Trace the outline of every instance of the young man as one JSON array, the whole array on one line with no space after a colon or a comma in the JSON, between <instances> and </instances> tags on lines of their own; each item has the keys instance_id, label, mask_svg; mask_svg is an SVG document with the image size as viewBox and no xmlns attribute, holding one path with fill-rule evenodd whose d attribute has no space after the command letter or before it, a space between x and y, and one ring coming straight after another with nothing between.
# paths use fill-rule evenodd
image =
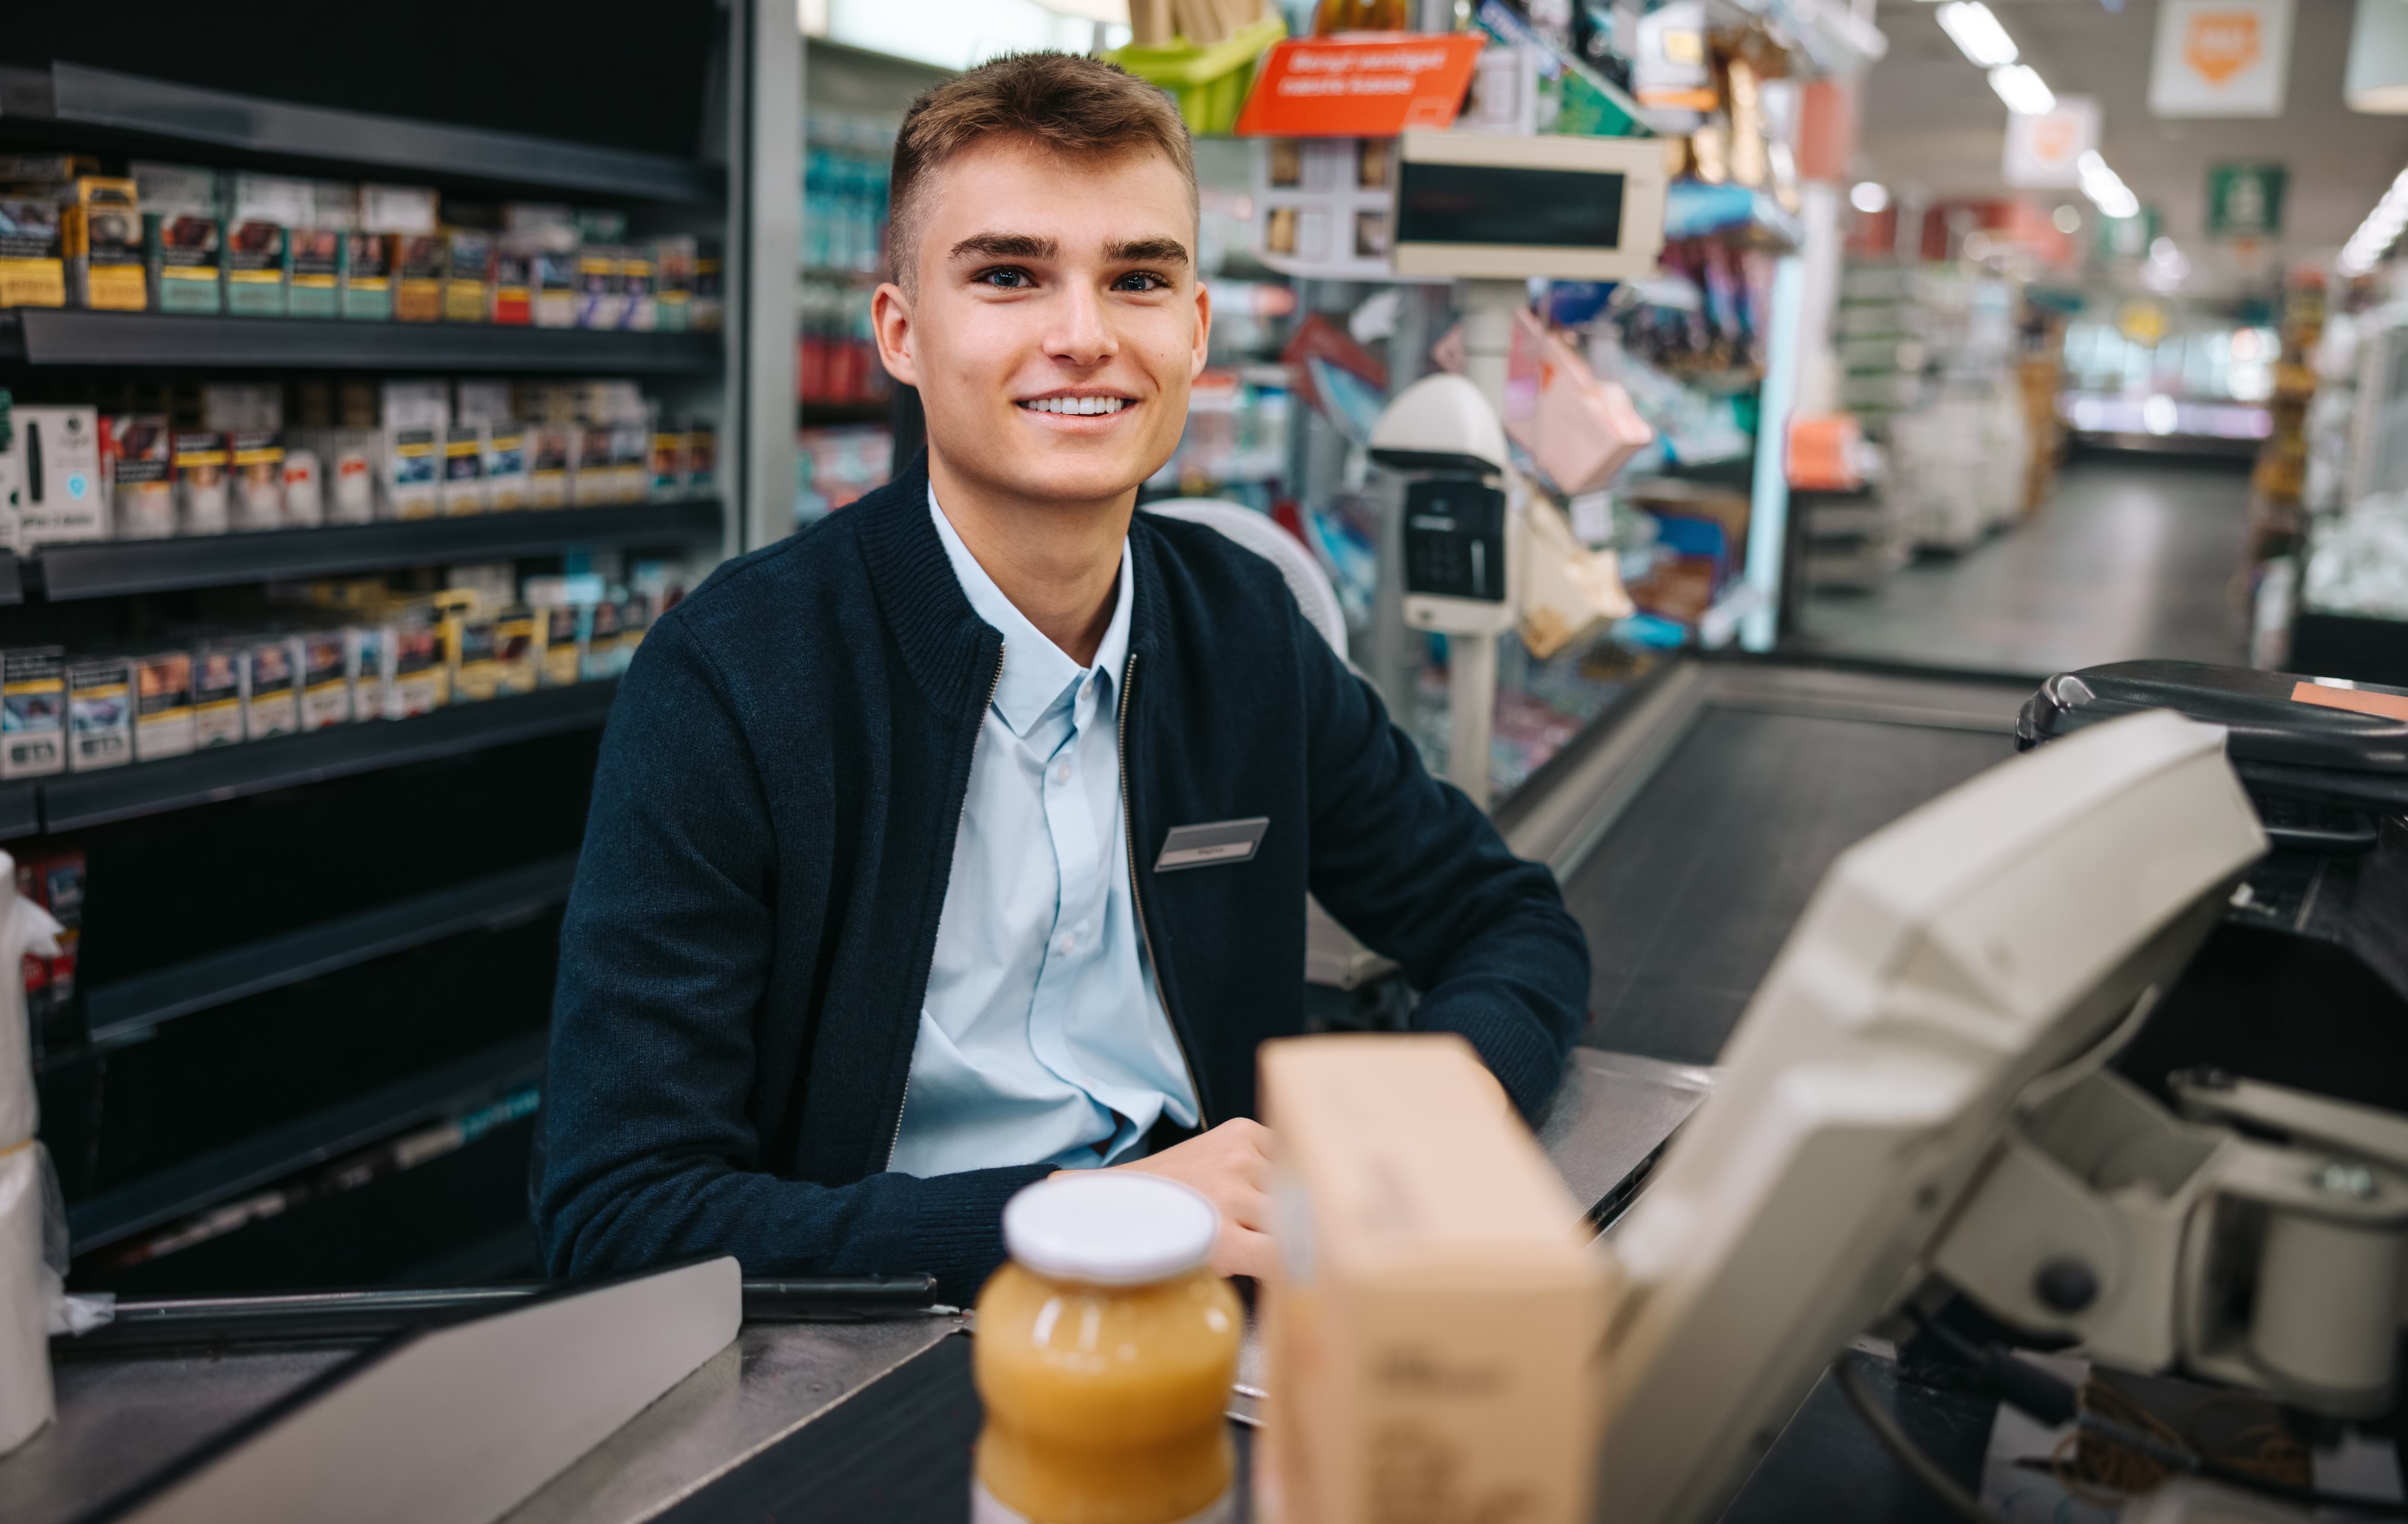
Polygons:
<instances>
[{"instance_id":1,"label":"young man","mask_svg":"<svg viewBox=\"0 0 2408 1524\"><path fill-rule=\"evenodd\" d=\"M1211 304L1196 272L1197 194L1186 131L1164 95L1099 61L1036 54L988 64L923 96L900 129L894 163L893 274L874 300L882 362L923 396L930 448L890 485L791 539L730 563L654 627L624 685L602 750L586 843L563 935L537 1223L554 1274L623 1271L696 1253L735 1253L751 1274L935 1272L948 1299L967 1301L1001 1258L999 1210L1013 1191L1058 1168L1126 1167L1182 1179L1221 1206L1220 1271L1256 1275L1268 1266L1266 1133L1251 1117L1257 1043L1300 1030L1306 891L1425 990L1412 1025L1467 1036L1525 1114L1548 1099L1585 1007L1587 952L1545 869L1517 860L1461 793L1432 782L1378 702L1307 624L1273 567L1203 526L1132 513L1137 490L1174 452L1207 346ZM1162 857L1175 827L1221 823L1255 850L1187 867Z\"/></svg>"}]
</instances>

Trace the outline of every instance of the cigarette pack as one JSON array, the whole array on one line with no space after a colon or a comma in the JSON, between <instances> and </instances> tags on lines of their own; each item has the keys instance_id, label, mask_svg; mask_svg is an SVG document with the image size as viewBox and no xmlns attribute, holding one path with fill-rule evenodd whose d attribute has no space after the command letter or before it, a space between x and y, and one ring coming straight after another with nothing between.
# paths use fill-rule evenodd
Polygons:
<instances>
[{"instance_id":1,"label":"cigarette pack","mask_svg":"<svg viewBox=\"0 0 2408 1524\"><path fill-rule=\"evenodd\" d=\"M441 381L391 381L381 383L377 394L377 422L386 427L428 427L439 430L448 428L453 422L451 388Z\"/></svg>"},{"instance_id":2,"label":"cigarette pack","mask_svg":"<svg viewBox=\"0 0 2408 1524\"><path fill-rule=\"evenodd\" d=\"M352 720L354 675L351 666L353 653L345 630L338 628L309 631L295 638L300 685L299 703L299 726L305 732L337 726Z\"/></svg>"},{"instance_id":3,"label":"cigarette pack","mask_svg":"<svg viewBox=\"0 0 2408 1524\"><path fill-rule=\"evenodd\" d=\"M484 429L478 424L455 425L447 431L440 497L442 512L448 516L486 512L488 507L484 468Z\"/></svg>"},{"instance_id":4,"label":"cigarette pack","mask_svg":"<svg viewBox=\"0 0 2408 1524\"><path fill-rule=\"evenodd\" d=\"M654 245L654 296L657 311L656 326L663 331L684 331L692 327L692 307L696 242L691 236L663 238Z\"/></svg>"},{"instance_id":5,"label":"cigarette pack","mask_svg":"<svg viewBox=\"0 0 2408 1524\"><path fill-rule=\"evenodd\" d=\"M494 235L480 229L452 228L444 234L446 257L442 316L446 322L480 323L490 322L497 254Z\"/></svg>"},{"instance_id":6,"label":"cigarette pack","mask_svg":"<svg viewBox=\"0 0 2408 1524\"><path fill-rule=\"evenodd\" d=\"M695 496L709 496L716 491L716 430L710 425L696 420L688 426L688 483L690 493Z\"/></svg>"},{"instance_id":7,"label":"cigarette pack","mask_svg":"<svg viewBox=\"0 0 2408 1524\"><path fill-rule=\"evenodd\" d=\"M1589 1243L1581 1211L1469 1045L1455 1035L1344 1035L1271 1041L1260 1049L1260 1094L1277 1148L1270 1191L1278 1264L1264 1287L1265 1346L1270 1378L1268 1463L1257 1458L1258 1516L1348 1524L1433 1517L1432 1488L1442 1488L1443 1517L1510 1517L1531 1524L1573 1524L1589 1519L1595 1436L1594 1359L1613 1295L1612 1262Z\"/></svg>"},{"instance_id":8,"label":"cigarette pack","mask_svg":"<svg viewBox=\"0 0 2408 1524\"><path fill-rule=\"evenodd\" d=\"M584 611L575 604L558 604L540 610L543 644L541 654L541 681L545 686L569 685L581 680L584 653Z\"/></svg>"},{"instance_id":9,"label":"cigarette pack","mask_svg":"<svg viewBox=\"0 0 2408 1524\"><path fill-rule=\"evenodd\" d=\"M209 749L241 742L245 738L243 720L243 661L239 645L210 641L194 653L193 684L195 748Z\"/></svg>"},{"instance_id":10,"label":"cigarette pack","mask_svg":"<svg viewBox=\"0 0 2408 1524\"><path fill-rule=\"evenodd\" d=\"M447 660L451 668L451 697L453 703L491 699L500 694L502 678L496 620L461 611L444 621Z\"/></svg>"},{"instance_id":11,"label":"cigarette pack","mask_svg":"<svg viewBox=\"0 0 2408 1524\"><path fill-rule=\"evenodd\" d=\"M113 539L162 539L178 533L173 473L173 439L167 417L158 414L118 414L101 418L101 446Z\"/></svg>"},{"instance_id":12,"label":"cigarette pack","mask_svg":"<svg viewBox=\"0 0 2408 1524\"><path fill-rule=\"evenodd\" d=\"M16 779L59 773L65 768L65 690L64 651L59 646L16 648L0 653L0 778Z\"/></svg>"},{"instance_id":13,"label":"cigarette pack","mask_svg":"<svg viewBox=\"0 0 2408 1524\"><path fill-rule=\"evenodd\" d=\"M447 242L440 235L430 232L396 234L394 316L398 322L438 322L443 314L445 282L448 275L449 254Z\"/></svg>"},{"instance_id":14,"label":"cigarette pack","mask_svg":"<svg viewBox=\"0 0 2408 1524\"><path fill-rule=\"evenodd\" d=\"M377 436L367 431L344 428L304 429L288 436L288 520L303 523L291 481L290 464L298 454L314 458L323 524L354 524L370 522L376 515Z\"/></svg>"},{"instance_id":15,"label":"cigarette pack","mask_svg":"<svg viewBox=\"0 0 2408 1524\"><path fill-rule=\"evenodd\" d=\"M619 621L619 638L615 659L616 671L623 674L626 671L648 631L654 613L653 600L649 595L634 591L618 600Z\"/></svg>"},{"instance_id":16,"label":"cigarette pack","mask_svg":"<svg viewBox=\"0 0 2408 1524\"><path fill-rule=\"evenodd\" d=\"M460 424L493 424L509 421L512 412L512 389L509 382L498 381L475 381L464 379L453 382L450 422Z\"/></svg>"},{"instance_id":17,"label":"cigarette pack","mask_svg":"<svg viewBox=\"0 0 2408 1524\"><path fill-rule=\"evenodd\" d=\"M388 321L394 317L394 295L393 284L395 236L386 231L361 231L347 235L345 269L340 296L340 316L349 320Z\"/></svg>"},{"instance_id":18,"label":"cigarette pack","mask_svg":"<svg viewBox=\"0 0 2408 1524\"><path fill-rule=\"evenodd\" d=\"M534 253L531 278L533 288L532 320L535 325L549 327L572 327L577 325L580 289L579 254L574 247L559 248L546 247Z\"/></svg>"},{"instance_id":19,"label":"cigarette pack","mask_svg":"<svg viewBox=\"0 0 2408 1524\"><path fill-rule=\"evenodd\" d=\"M131 663L122 656L77 660L66 669L68 762L71 771L87 771L127 765L134 759Z\"/></svg>"},{"instance_id":20,"label":"cigarette pack","mask_svg":"<svg viewBox=\"0 0 2408 1524\"><path fill-rule=\"evenodd\" d=\"M132 180L87 176L75 180L73 201L63 209L62 236L73 301L83 307L95 309L143 310L150 304L144 253L144 232L136 183Z\"/></svg>"},{"instance_id":21,"label":"cigarette pack","mask_svg":"<svg viewBox=\"0 0 2408 1524\"><path fill-rule=\"evenodd\" d=\"M562 508L571 501L574 462L582 431L574 424L545 423L533 425L526 436L530 443L527 493L528 506L538 509Z\"/></svg>"},{"instance_id":22,"label":"cigarette pack","mask_svg":"<svg viewBox=\"0 0 2408 1524\"><path fill-rule=\"evenodd\" d=\"M210 168L136 160L129 164L129 174L136 183L138 201L146 215L156 213L182 213L216 215L221 206L221 183L219 172Z\"/></svg>"},{"instance_id":23,"label":"cigarette pack","mask_svg":"<svg viewBox=\"0 0 2408 1524\"><path fill-rule=\"evenodd\" d=\"M258 219L231 220L223 225L224 253L225 309L232 314L283 317L289 314L289 241L285 225Z\"/></svg>"},{"instance_id":24,"label":"cigarette pack","mask_svg":"<svg viewBox=\"0 0 2408 1524\"><path fill-rule=\"evenodd\" d=\"M50 186L67 184L79 176L98 173L98 161L89 155L61 152L0 152L0 183Z\"/></svg>"},{"instance_id":25,"label":"cigarette pack","mask_svg":"<svg viewBox=\"0 0 2408 1524\"><path fill-rule=\"evenodd\" d=\"M246 642L239 653L244 666L244 727L247 738L252 740L295 732L301 727L296 646L292 637L277 636Z\"/></svg>"},{"instance_id":26,"label":"cigarette pack","mask_svg":"<svg viewBox=\"0 0 2408 1524\"><path fill-rule=\"evenodd\" d=\"M620 633L620 605L607 597L589 606L584 622L584 640L580 655L580 678L585 681L598 681L615 678L621 671L619 654Z\"/></svg>"},{"instance_id":27,"label":"cigarette pack","mask_svg":"<svg viewBox=\"0 0 2408 1524\"><path fill-rule=\"evenodd\" d=\"M485 431L485 471L489 510L497 512L520 510L530 507L530 493L526 430L517 424L505 421L487 424Z\"/></svg>"},{"instance_id":28,"label":"cigarette pack","mask_svg":"<svg viewBox=\"0 0 2408 1524\"><path fill-rule=\"evenodd\" d=\"M658 312L655 287L655 268L647 250L624 248L619 251L618 272L623 299L619 326L627 330L649 331L656 330Z\"/></svg>"},{"instance_id":29,"label":"cigarette pack","mask_svg":"<svg viewBox=\"0 0 2408 1524\"><path fill-rule=\"evenodd\" d=\"M147 194L144 198L145 252L151 307L162 312L215 313L223 310L222 224L213 212L162 210Z\"/></svg>"},{"instance_id":30,"label":"cigarette pack","mask_svg":"<svg viewBox=\"0 0 2408 1524\"><path fill-rule=\"evenodd\" d=\"M624 285L616 251L606 247L585 247L578 254L578 300L575 326L592 328L619 328L624 323L626 311Z\"/></svg>"},{"instance_id":31,"label":"cigarette pack","mask_svg":"<svg viewBox=\"0 0 2408 1524\"><path fill-rule=\"evenodd\" d=\"M358 189L358 223L365 230L399 234L433 235L437 233L439 200L437 193L429 188L364 182Z\"/></svg>"},{"instance_id":32,"label":"cigarette pack","mask_svg":"<svg viewBox=\"0 0 2408 1524\"><path fill-rule=\"evenodd\" d=\"M202 385L202 427L220 433L280 430L283 424L283 390L277 384L211 381Z\"/></svg>"},{"instance_id":33,"label":"cigarette pack","mask_svg":"<svg viewBox=\"0 0 2408 1524\"><path fill-rule=\"evenodd\" d=\"M490 322L506 325L528 325L533 323L536 250L524 240L507 237L497 241L494 254Z\"/></svg>"},{"instance_id":34,"label":"cigarette pack","mask_svg":"<svg viewBox=\"0 0 2408 1524\"><path fill-rule=\"evenodd\" d=\"M282 481L284 522L291 526L308 527L321 525L325 520L323 486L320 458L312 449L286 448L282 464Z\"/></svg>"},{"instance_id":35,"label":"cigarette pack","mask_svg":"<svg viewBox=\"0 0 2408 1524\"><path fill-rule=\"evenodd\" d=\"M381 437L381 482L384 510L382 516L391 519L414 519L438 516L441 511L443 431L433 427L386 428Z\"/></svg>"},{"instance_id":36,"label":"cigarette pack","mask_svg":"<svg viewBox=\"0 0 2408 1524\"><path fill-rule=\"evenodd\" d=\"M613 466L613 430L608 424L588 424L578 426L575 439L576 452L571 467L572 500L578 507L617 502L617 487Z\"/></svg>"},{"instance_id":37,"label":"cigarette pack","mask_svg":"<svg viewBox=\"0 0 2408 1524\"><path fill-rule=\"evenodd\" d=\"M621 503L638 503L647 500L650 479L652 431L643 422L622 422L610 428L610 500Z\"/></svg>"},{"instance_id":38,"label":"cigarette pack","mask_svg":"<svg viewBox=\"0 0 2408 1524\"><path fill-rule=\"evenodd\" d=\"M697 331L720 331L724 325L724 263L715 248L705 246L698 250L694 268L693 295L690 319L691 326Z\"/></svg>"},{"instance_id":39,"label":"cigarette pack","mask_svg":"<svg viewBox=\"0 0 2408 1524\"><path fill-rule=\"evenodd\" d=\"M18 307L63 308L68 299L61 208L55 200L37 197L0 196L0 309Z\"/></svg>"},{"instance_id":40,"label":"cigarette pack","mask_svg":"<svg viewBox=\"0 0 2408 1524\"><path fill-rule=\"evenodd\" d=\"M279 435L268 430L246 430L228 434L227 440L233 482L230 525L240 530L268 530L285 526L283 494L284 453Z\"/></svg>"},{"instance_id":41,"label":"cigarette pack","mask_svg":"<svg viewBox=\"0 0 2408 1524\"><path fill-rule=\"evenodd\" d=\"M387 627L377 624L359 624L346 627L342 632L346 645L346 658L352 683L351 718L358 723L381 719L385 712L384 656Z\"/></svg>"},{"instance_id":42,"label":"cigarette pack","mask_svg":"<svg viewBox=\"0 0 2408 1524\"><path fill-rule=\"evenodd\" d=\"M497 697L532 693L541 684L540 655L538 641L538 611L521 605L503 610L493 621L494 677L494 691Z\"/></svg>"},{"instance_id":43,"label":"cigarette pack","mask_svg":"<svg viewBox=\"0 0 2408 1524\"><path fill-rule=\"evenodd\" d=\"M91 407L19 407L14 410L15 455L18 461L17 541L21 549L53 543L94 540L108 538L97 410Z\"/></svg>"},{"instance_id":44,"label":"cigarette pack","mask_svg":"<svg viewBox=\"0 0 2408 1524\"><path fill-rule=\"evenodd\" d=\"M690 436L685 428L664 420L651 431L651 445L649 496L654 501L680 499L687 495L690 473Z\"/></svg>"},{"instance_id":45,"label":"cigarette pack","mask_svg":"<svg viewBox=\"0 0 2408 1524\"><path fill-rule=\"evenodd\" d=\"M194 749L195 734L193 702L193 659L190 652L179 651L142 655L132 661L135 688L135 759L148 761L186 755Z\"/></svg>"},{"instance_id":46,"label":"cigarette pack","mask_svg":"<svg viewBox=\"0 0 2408 1524\"><path fill-rule=\"evenodd\" d=\"M383 717L397 720L431 712L450 700L448 673L442 631L437 624L419 620L404 620L386 625L381 637Z\"/></svg>"},{"instance_id":47,"label":"cigarette pack","mask_svg":"<svg viewBox=\"0 0 2408 1524\"><path fill-rule=\"evenodd\" d=\"M322 226L292 228L289 237L290 265L288 306L292 317L335 318L343 315L341 296L347 247L351 235L339 228Z\"/></svg>"},{"instance_id":48,"label":"cigarette pack","mask_svg":"<svg viewBox=\"0 0 2408 1524\"><path fill-rule=\"evenodd\" d=\"M181 533L189 535L224 533L229 525L229 501L228 455L222 436L208 432L179 432L173 438L173 459Z\"/></svg>"}]
</instances>

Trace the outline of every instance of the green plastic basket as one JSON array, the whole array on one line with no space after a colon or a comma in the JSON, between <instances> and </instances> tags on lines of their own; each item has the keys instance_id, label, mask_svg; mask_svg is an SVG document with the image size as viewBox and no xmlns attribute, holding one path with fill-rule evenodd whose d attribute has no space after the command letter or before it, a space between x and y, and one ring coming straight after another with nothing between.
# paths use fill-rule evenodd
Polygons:
<instances>
[{"instance_id":1,"label":"green plastic basket","mask_svg":"<svg viewBox=\"0 0 2408 1524\"><path fill-rule=\"evenodd\" d=\"M1194 136L1229 136L1253 83L1258 60L1287 34L1283 19L1271 13L1216 44L1200 48L1182 42L1154 47L1125 46L1107 55L1121 68L1168 92Z\"/></svg>"}]
</instances>

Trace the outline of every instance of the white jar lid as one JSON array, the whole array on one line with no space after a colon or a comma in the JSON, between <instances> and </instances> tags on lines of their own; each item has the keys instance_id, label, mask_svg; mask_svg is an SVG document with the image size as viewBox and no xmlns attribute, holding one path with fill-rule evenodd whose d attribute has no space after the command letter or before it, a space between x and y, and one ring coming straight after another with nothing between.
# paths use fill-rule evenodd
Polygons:
<instances>
[{"instance_id":1,"label":"white jar lid","mask_svg":"<svg viewBox=\"0 0 2408 1524\"><path fill-rule=\"evenodd\" d=\"M1029 1270L1047 1276L1110 1286L1131 1286L1160 1282L1206 1265L1220 1225L1218 1210L1198 1192L1164 1177L1120 1170L1059 1174L1023 1189L1008 1201L1001 1218L1004 1241L1011 1258Z\"/></svg>"}]
</instances>

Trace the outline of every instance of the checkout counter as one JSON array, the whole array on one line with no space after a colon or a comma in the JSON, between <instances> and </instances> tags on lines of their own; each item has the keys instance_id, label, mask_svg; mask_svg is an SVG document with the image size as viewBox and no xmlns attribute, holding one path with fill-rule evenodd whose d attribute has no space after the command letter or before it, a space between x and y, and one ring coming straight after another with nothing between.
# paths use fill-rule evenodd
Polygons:
<instances>
[{"instance_id":1,"label":"checkout counter","mask_svg":"<svg viewBox=\"0 0 2408 1524\"><path fill-rule=\"evenodd\" d=\"M1713 1089L1713 1063L1832 861L1854 841L2014 754L2030 682L1784 660L1685 657L1656 672L1498 812L1517 851L1554 866L1591 941L1595 971L1591 1025L1541 1132L1546 1152L1601 1229L1641 1198L1671 1134ZM953 1309L906 1304L834 1320L748 1317L736 1340L504 1516L510 1523L851 1519L958 1521L968 1517L971 1444L981 1424L964 1316ZM28 1524L127 1517L107 1503L141 1470L229 1442L359 1352L338 1340L117 1354L57 1341L58 1424L0 1463L0 1518ZM1789 1416L1722 1517L1727 1520L1923 1521L1956 1517L1879 1445L1826 1375ZM2282 935L2322 959L2346 954L2364 919L2340 915L2352 886L2378 910L2399 890L2383 870L2288 849L2260 864L2198 957L2213 975L2269 952L2249 939ZM1978 1490L1998 1402L1915 1344L1899 1350L1864 1343L1873 1384L1916 1446L1970 1492ZM2394 969L2359 970L2361 1007L2323 1015L2396 1041L2396 1024L2369 1020L2363 1001L2408 995ZM1258 1370L1251 1344L1229 1410L1242 1465L1257 1414ZM2214 977L2179 982L2167 1006L2213 1002ZM2296 888L2302 875L2322 891L2326 921ZM2162 1061L2157 1048L2154 1020L2134 1050ZM2258 1038L2211 1024L2211 1036L2235 1044Z\"/></svg>"}]
</instances>

